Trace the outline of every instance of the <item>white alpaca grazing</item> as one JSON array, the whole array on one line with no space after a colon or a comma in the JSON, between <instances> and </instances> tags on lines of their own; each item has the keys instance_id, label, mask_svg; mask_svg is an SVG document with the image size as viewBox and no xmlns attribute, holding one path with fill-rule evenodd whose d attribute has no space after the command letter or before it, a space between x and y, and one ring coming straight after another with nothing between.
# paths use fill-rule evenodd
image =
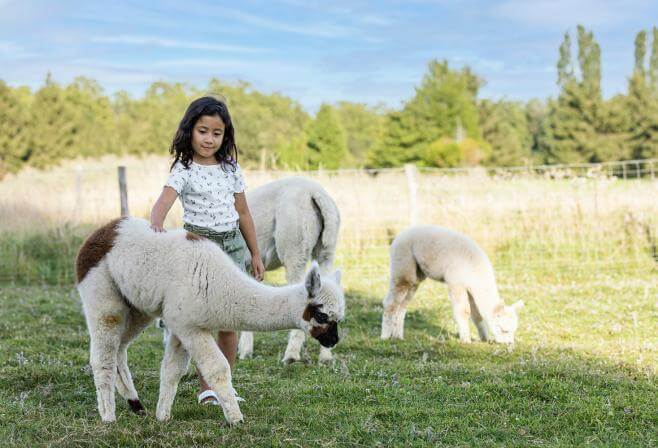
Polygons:
<instances>
[{"instance_id":1,"label":"white alpaca grazing","mask_svg":"<svg viewBox=\"0 0 658 448\"><path fill-rule=\"evenodd\" d=\"M98 406L102 421L115 421L115 386L134 412L143 412L127 363L127 346L155 317L162 316L171 332L161 366L160 392L156 414L159 420L169 420L179 380L187 370L190 356L219 398L226 419L231 425L243 420L233 389L229 364L217 346L214 337L219 330L236 330L267 331L296 328L308 332L325 346L330 347L338 343L337 324L344 316L344 299L338 271L332 277L321 277L318 266L314 264L303 283L284 287L271 287L259 283L241 271L215 243L182 230L158 233L152 231L147 220L124 218L112 222L94 232L84 243L77 257L78 290L80 294L90 335L90 360L97 392Z\"/></svg>"},{"instance_id":2,"label":"white alpaca grazing","mask_svg":"<svg viewBox=\"0 0 658 448\"><path fill-rule=\"evenodd\" d=\"M317 260L323 276L333 272L333 265L340 223L339 211L332 199L319 183L299 177L290 177L266 184L247 193L247 200L254 220L261 257L267 271L285 267L287 284L299 283L303 278L307 264L312 260ZM301 360L301 351L305 338L305 332L292 329L282 362L289 363ZM241 332L238 350L241 360L250 357L253 352L253 332ZM332 360L332 354L329 348L321 346L319 359L322 363Z\"/></svg>"},{"instance_id":3,"label":"white alpaca grazing","mask_svg":"<svg viewBox=\"0 0 658 448\"><path fill-rule=\"evenodd\" d=\"M412 298L420 282L427 277L447 284L460 340L464 342L470 342L469 317L474 321L482 340L493 340L500 343L513 343L518 323L517 310L523 306L523 302L519 301L507 307L499 295L492 266L485 252L470 238L449 229L433 226L416 226L401 232L394 240L390 249L390 288L383 302L384 308L381 338L403 338L404 320L408 303Z\"/></svg>"}]
</instances>

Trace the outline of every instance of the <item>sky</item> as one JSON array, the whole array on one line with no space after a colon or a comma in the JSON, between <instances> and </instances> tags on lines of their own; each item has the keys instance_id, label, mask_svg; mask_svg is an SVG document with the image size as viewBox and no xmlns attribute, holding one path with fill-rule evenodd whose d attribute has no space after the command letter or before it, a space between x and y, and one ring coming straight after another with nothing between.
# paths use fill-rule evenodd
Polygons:
<instances>
[{"instance_id":1,"label":"sky","mask_svg":"<svg viewBox=\"0 0 658 448\"><path fill-rule=\"evenodd\" d=\"M323 103L346 101L397 108L412 97L432 59L446 60L455 68L468 66L487 83L480 91L480 98L516 100L543 99L557 94L555 66L564 32L570 31L574 42L577 23L591 29L602 50L602 87L605 98L625 91L633 63L635 33L658 25L658 0L514 0L492 1L479 0L333 1L306 1L230 2L197 0L175 1L72 1L0 0L0 79L13 86L26 85L35 90L42 86L48 72L55 81L66 84L79 75L97 80L107 95L123 90L139 98L154 81L181 82L203 89L212 77L231 82L241 80L266 93L278 92L296 100L311 113Z\"/></svg>"}]
</instances>

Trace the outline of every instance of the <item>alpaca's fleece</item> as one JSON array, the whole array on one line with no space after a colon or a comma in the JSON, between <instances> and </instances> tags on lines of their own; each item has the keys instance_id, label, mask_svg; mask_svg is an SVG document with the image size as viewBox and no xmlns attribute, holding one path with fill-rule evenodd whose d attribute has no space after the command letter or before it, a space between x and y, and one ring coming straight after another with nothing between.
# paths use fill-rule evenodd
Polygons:
<instances>
[{"instance_id":1,"label":"alpaca's fleece","mask_svg":"<svg viewBox=\"0 0 658 448\"><path fill-rule=\"evenodd\" d=\"M492 266L486 254L472 239L449 229L433 226L416 226L401 232L394 240L390 249L390 289L384 301L384 313L382 323L382 338L403 337L404 319L407 305L413 296L420 282L427 277L447 284L460 339L464 342L470 342L469 317L474 321L482 340L492 339L501 343L513 343L518 323L517 310L524 304L520 301L510 306L506 306L499 295Z\"/></svg>"},{"instance_id":2,"label":"alpaca's fleece","mask_svg":"<svg viewBox=\"0 0 658 448\"><path fill-rule=\"evenodd\" d=\"M339 211L329 194L316 182L299 177L289 177L269 183L247 192L247 200L257 233L258 246L266 270L274 270L283 266L286 270L286 280L290 285L302 280L306 267L311 260L316 260L323 274L332 273L340 222ZM300 360L305 333L293 329L290 334L288 345L283 358L286 363ZM243 332L240 336L239 350L240 358L248 358L253 352L253 333ZM332 359L331 350L321 345L320 360L327 361Z\"/></svg>"},{"instance_id":3,"label":"alpaca's fleece","mask_svg":"<svg viewBox=\"0 0 658 448\"><path fill-rule=\"evenodd\" d=\"M160 396L156 415L160 420L168 419L178 382L186 370L190 357L195 360L204 377L218 394L227 420L232 424L243 418L233 392L228 362L218 349L213 337L220 330L244 330L265 331L297 328L309 333L324 345L331 346L338 342L337 323L344 317L344 297L339 283L340 275L321 277L319 267L314 265L303 283L285 287L271 287L259 283L240 270L216 244L204 238L195 238L182 229L159 234L151 230L148 221L126 217L110 223L92 234L82 246L77 259L78 286L90 334L90 360L97 391L99 410L103 421L113 421L115 417L114 386L136 411L141 409L127 364L126 347L156 316L163 316L171 333L165 352L161 373Z\"/></svg>"}]
</instances>

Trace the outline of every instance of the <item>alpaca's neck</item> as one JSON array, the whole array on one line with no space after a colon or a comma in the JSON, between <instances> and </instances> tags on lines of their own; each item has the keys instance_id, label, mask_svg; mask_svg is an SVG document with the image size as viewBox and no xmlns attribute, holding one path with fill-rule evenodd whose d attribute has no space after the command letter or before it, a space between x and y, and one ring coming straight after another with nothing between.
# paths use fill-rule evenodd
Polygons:
<instances>
[{"instance_id":1,"label":"alpaca's neck","mask_svg":"<svg viewBox=\"0 0 658 448\"><path fill-rule=\"evenodd\" d=\"M499 294L495 280L492 276L488 282L475 284L467 288L469 293L473 298L479 312L486 321L493 319L494 311L498 308L504 306L504 303Z\"/></svg>"},{"instance_id":2,"label":"alpaca's neck","mask_svg":"<svg viewBox=\"0 0 658 448\"><path fill-rule=\"evenodd\" d=\"M307 295L304 284L281 287L271 287L254 282L250 282L234 296L229 305L232 325L234 330L269 331L298 328L307 303Z\"/></svg>"}]
</instances>

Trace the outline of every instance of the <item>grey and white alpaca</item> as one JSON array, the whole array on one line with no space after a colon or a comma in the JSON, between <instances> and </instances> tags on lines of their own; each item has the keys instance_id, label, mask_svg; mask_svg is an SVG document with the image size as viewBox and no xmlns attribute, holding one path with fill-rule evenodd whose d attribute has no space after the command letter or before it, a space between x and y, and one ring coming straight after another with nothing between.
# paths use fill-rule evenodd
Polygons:
<instances>
[{"instance_id":1,"label":"grey and white alpaca","mask_svg":"<svg viewBox=\"0 0 658 448\"><path fill-rule=\"evenodd\" d=\"M260 252L266 270L272 270L285 266L287 284L293 284L302 281L307 266L312 259L317 261L323 275L332 273L340 222L339 211L333 200L322 186L316 182L300 177L289 177L265 184L247 193L247 200L255 225ZM285 363L299 361L306 333L299 330L292 330L289 335L288 344L283 357ZM238 349L240 359L250 357L253 352L253 332L241 332ZM319 360L324 362L332 360L331 349L321 346Z\"/></svg>"},{"instance_id":2,"label":"grey and white alpaca","mask_svg":"<svg viewBox=\"0 0 658 448\"><path fill-rule=\"evenodd\" d=\"M164 317L170 332L161 368L160 391L156 414L159 420L169 420L179 380L186 371L191 357L218 396L226 419L231 425L240 422L243 418L233 390L229 364L217 346L214 337L219 330L269 331L296 328L309 333L324 346L330 347L338 342L337 325L344 317L344 299L338 272L331 276L321 277L319 267L314 264L303 283L282 287L274 287L261 284L240 270L215 243L182 230L159 233L152 231L147 220L122 217L97 230L83 244L77 258L77 288L81 297L90 336L90 361L97 393L98 407L102 422L115 421L115 387L134 412L143 412L127 363L127 346L156 317Z\"/></svg>"},{"instance_id":3,"label":"grey and white alpaca","mask_svg":"<svg viewBox=\"0 0 658 448\"><path fill-rule=\"evenodd\" d=\"M384 307L381 338L403 338L404 320L408 303L415 293L419 284L427 277L447 284L460 340L464 342L470 342L469 316L473 321L482 340L493 340L500 343L513 343L518 324L517 310L523 306L523 302L519 301L507 307L499 295L492 266L486 254L472 239L452 230L435 226L415 226L401 232L393 241L390 250L390 288L383 302Z\"/></svg>"}]
</instances>

